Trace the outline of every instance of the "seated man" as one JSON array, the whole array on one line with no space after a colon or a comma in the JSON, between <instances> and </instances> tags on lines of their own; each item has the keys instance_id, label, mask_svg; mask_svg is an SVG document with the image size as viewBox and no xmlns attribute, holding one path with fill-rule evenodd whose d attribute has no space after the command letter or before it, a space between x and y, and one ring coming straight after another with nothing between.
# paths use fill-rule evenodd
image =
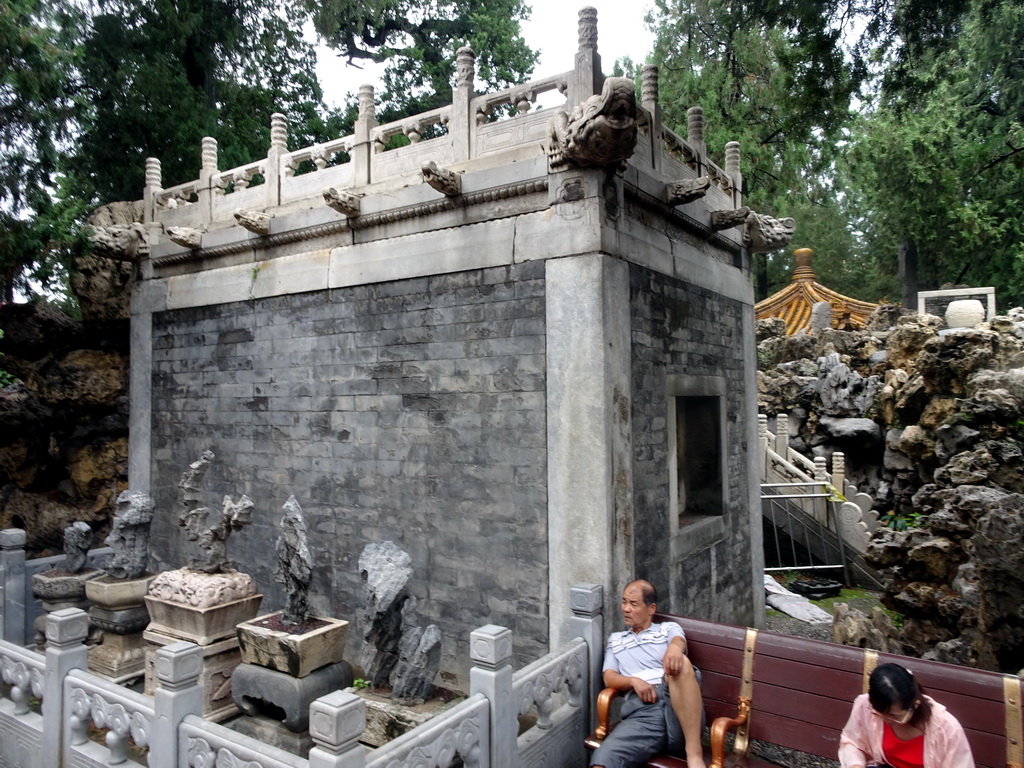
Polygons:
<instances>
[{"instance_id":1,"label":"seated man","mask_svg":"<svg viewBox=\"0 0 1024 768\"><path fill-rule=\"evenodd\" d=\"M654 624L653 617L656 611L656 591L650 583L642 580L632 582L623 591L621 609L627 630L610 634L606 649L603 676L604 685L626 692L621 711L621 721L592 755L591 765L606 768L633 768L661 752L681 753L684 746L688 768L705 768L701 740L703 708L696 670L685 655L686 641L681 627L673 622Z\"/></svg>"}]
</instances>

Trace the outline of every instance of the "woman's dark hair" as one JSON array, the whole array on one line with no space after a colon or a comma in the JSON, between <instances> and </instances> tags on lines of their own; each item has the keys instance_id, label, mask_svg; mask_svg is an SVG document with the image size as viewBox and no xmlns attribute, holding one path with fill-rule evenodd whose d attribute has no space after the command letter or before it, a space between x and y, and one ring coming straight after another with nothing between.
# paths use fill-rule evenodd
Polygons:
<instances>
[{"instance_id":1,"label":"woman's dark hair","mask_svg":"<svg viewBox=\"0 0 1024 768\"><path fill-rule=\"evenodd\" d=\"M899 665L892 663L888 663L879 666L870 674L868 696L871 707L877 712L885 714L895 705L905 710L913 710L913 714L907 724L922 730L930 720L931 710L929 702L924 696L925 691L910 671Z\"/></svg>"}]
</instances>

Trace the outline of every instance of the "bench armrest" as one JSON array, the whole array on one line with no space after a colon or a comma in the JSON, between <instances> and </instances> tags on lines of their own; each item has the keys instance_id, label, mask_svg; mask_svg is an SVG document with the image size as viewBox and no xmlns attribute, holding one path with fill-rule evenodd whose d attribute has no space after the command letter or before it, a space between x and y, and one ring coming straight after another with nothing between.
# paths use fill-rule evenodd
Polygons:
<instances>
[{"instance_id":1,"label":"bench armrest","mask_svg":"<svg viewBox=\"0 0 1024 768\"><path fill-rule=\"evenodd\" d=\"M721 717L715 719L711 725L710 734L712 757L711 768L723 768L725 757L725 738L729 730L746 724L749 716L751 702L749 698L741 697L738 704L737 716L733 718ZM742 759L746 755L747 741L741 745L737 743L734 753L734 757Z\"/></svg>"},{"instance_id":2,"label":"bench armrest","mask_svg":"<svg viewBox=\"0 0 1024 768\"><path fill-rule=\"evenodd\" d=\"M596 710L597 710L597 725L593 733L585 739L585 745L591 749L596 749L614 726L609 725L611 705L614 698L623 692L614 688L604 688L598 695Z\"/></svg>"}]
</instances>

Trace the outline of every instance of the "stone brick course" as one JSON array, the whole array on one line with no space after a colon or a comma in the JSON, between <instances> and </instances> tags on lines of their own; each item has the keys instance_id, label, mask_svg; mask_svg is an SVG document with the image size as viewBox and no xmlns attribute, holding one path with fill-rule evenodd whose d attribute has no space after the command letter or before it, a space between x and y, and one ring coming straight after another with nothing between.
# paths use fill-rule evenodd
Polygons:
<instances>
[{"instance_id":1,"label":"stone brick course","mask_svg":"<svg viewBox=\"0 0 1024 768\"><path fill-rule=\"evenodd\" d=\"M367 542L392 539L413 557L413 589L423 621L439 623L446 633L442 668L456 669L468 659L468 634L485 620L512 628L522 665L547 651L547 584L544 264L533 263L154 314L153 327L153 413L152 492L164 514L153 525L154 550L161 565L174 568L186 561L188 544L174 523L180 508L176 485L182 471L207 447L219 455L207 474L205 503L218 514L222 495L247 493L256 503L253 525L231 542L229 554L257 579L268 610L282 605L283 596L271 575L281 504L294 493L308 516L315 565L311 599L313 610L351 619L362 586L355 562Z\"/></svg>"}]
</instances>

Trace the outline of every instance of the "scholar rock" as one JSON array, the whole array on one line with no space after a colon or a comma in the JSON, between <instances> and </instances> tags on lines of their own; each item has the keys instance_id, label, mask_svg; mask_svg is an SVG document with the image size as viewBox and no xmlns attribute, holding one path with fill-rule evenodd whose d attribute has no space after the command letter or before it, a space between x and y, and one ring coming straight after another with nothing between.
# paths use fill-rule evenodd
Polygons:
<instances>
[{"instance_id":1,"label":"scholar rock","mask_svg":"<svg viewBox=\"0 0 1024 768\"><path fill-rule=\"evenodd\" d=\"M153 499L144 493L126 490L118 496L110 533L104 543L114 550L106 570L115 579L137 579L145 573L149 551L149 534L155 506Z\"/></svg>"}]
</instances>

